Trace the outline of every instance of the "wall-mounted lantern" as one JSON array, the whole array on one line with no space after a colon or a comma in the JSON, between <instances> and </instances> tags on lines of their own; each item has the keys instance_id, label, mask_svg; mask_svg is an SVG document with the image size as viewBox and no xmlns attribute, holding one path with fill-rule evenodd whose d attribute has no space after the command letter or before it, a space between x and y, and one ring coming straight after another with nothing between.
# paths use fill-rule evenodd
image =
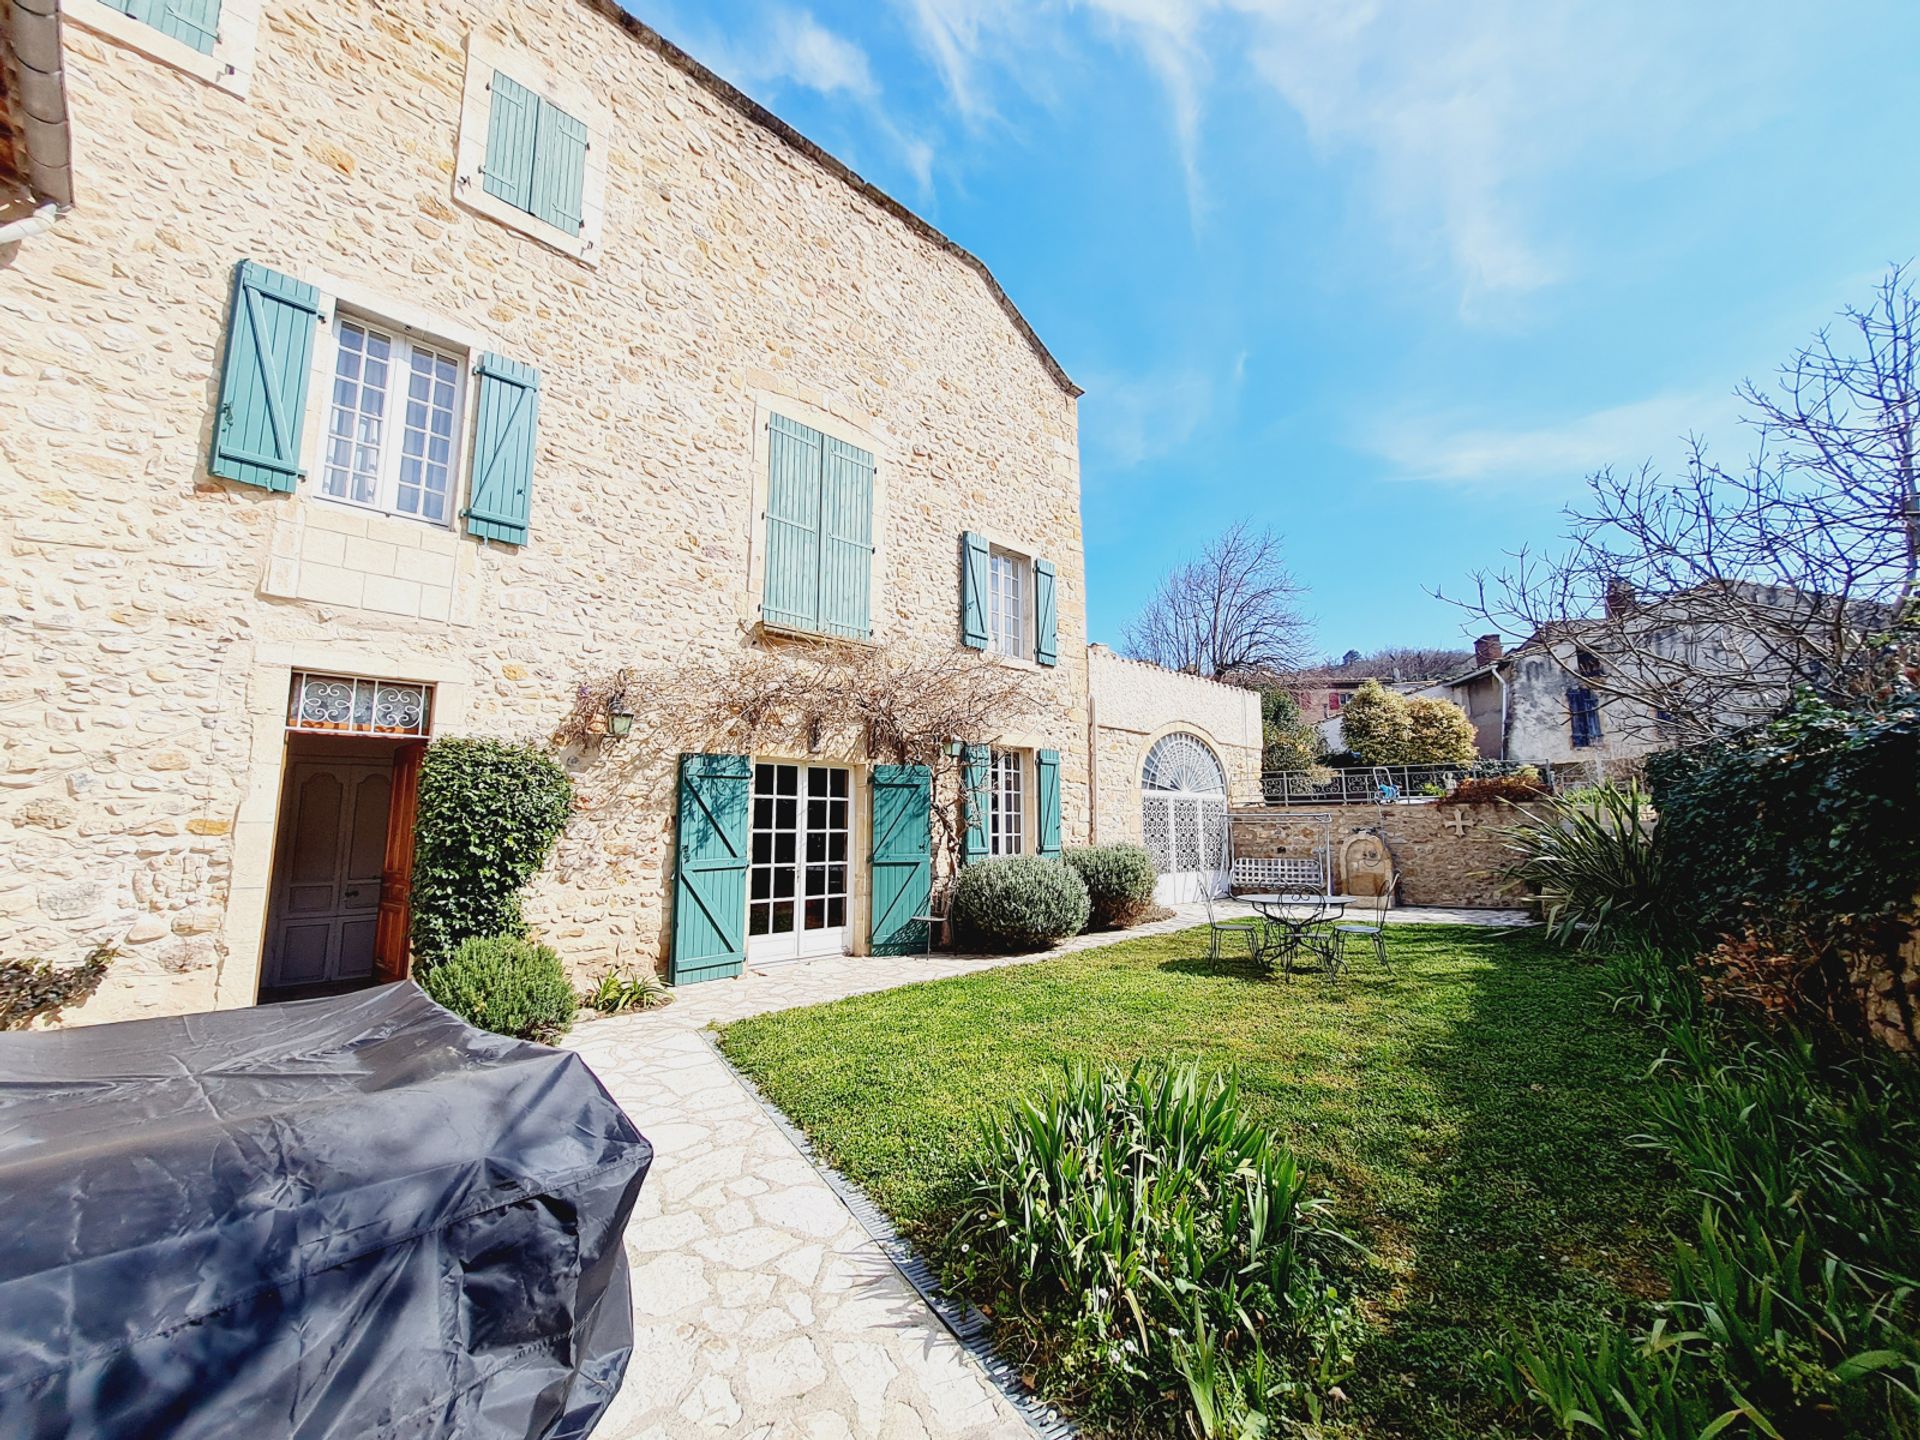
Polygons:
<instances>
[{"instance_id":1,"label":"wall-mounted lantern","mask_svg":"<svg viewBox=\"0 0 1920 1440\"><path fill-rule=\"evenodd\" d=\"M622 693L609 698L607 710L607 733L610 738L621 739L630 735L634 719L634 715Z\"/></svg>"}]
</instances>

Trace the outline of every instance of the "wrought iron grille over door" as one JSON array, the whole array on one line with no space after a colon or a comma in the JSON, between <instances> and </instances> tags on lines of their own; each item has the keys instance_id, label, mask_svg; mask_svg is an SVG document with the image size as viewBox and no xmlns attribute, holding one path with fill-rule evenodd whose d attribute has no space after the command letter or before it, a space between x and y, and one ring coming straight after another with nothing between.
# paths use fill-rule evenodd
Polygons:
<instances>
[{"instance_id":1,"label":"wrought iron grille over door","mask_svg":"<svg viewBox=\"0 0 1920 1440\"><path fill-rule=\"evenodd\" d=\"M1160 738L1149 751L1143 769L1143 839L1161 877L1155 893L1162 904L1198 899L1203 888L1224 889L1230 864L1227 841L1226 779L1223 766L1208 745L1193 734L1178 732Z\"/></svg>"}]
</instances>

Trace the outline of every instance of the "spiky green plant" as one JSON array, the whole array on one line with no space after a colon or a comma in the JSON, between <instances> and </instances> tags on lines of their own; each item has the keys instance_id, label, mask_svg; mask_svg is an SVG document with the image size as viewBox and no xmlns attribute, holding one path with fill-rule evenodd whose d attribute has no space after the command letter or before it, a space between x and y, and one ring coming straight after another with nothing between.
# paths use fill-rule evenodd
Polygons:
<instances>
[{"instance_id":1,"label":"spiky green plant","mask_svg":"<svg viewBox=\"0 0 1920 1440\"><path fill-rule=\"evenodd\" d=\"M957 1240L962 1257L951 1280L1032 1351L1041 1390L1092 1423L1128 1427L1125 1432L1238 1438L1280 1431L1280 1417L1311 1418L1349 1367L1359 1323L1331 1278L1333 1253L1350 1244L1333 1229L1292 1151L1245 1114L1234 1076L1202 1076L1195 1065L1136 1065L1129 1069L1070 1066L1061 1088L1024 1101L989 1129Z\"/></svg>"},{"instance_id":2,"label":"spiky green plant","mask_svg":"<svg viewBox=\"0 0 1920 1440\"><path fill-rule=\"evenodd\" d=\"M1636 786L1602 785L1584 791L1578 799L1550 797L1535 803L1526 817L1495 831L1513 858L1500 871L1503 878L1525 886L1537 894L1549 937L1585 948L1599 943L1665 937L1676 928L1676 919L1649 822L1647 796Z\"/></svg>"}]
</instances>

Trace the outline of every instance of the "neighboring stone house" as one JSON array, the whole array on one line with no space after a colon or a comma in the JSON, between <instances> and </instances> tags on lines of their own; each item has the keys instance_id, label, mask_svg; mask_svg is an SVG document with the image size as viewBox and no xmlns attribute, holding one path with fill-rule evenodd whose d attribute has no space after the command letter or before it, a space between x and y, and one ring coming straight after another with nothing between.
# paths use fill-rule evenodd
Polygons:
<instances>
[{"instance_id":1,"label":"neighboring stone house","mask_svg":"<svg viewBox=\"0 0 1920 1440\"><path fill-rule=\"evenodd\" d=\"M98 941L124 952L82 1020L227 1006L403 973L414 776L425 740L439 735L545 736L594 674L739 652L774 633L951 648L956 662L1030 669L1040 698L1015 733L957 738L990 746L996 848L1047 851L1089 837L1093 800L1075 387L980 262L607 0L475 0L436 6L205 0L149 6L67 0L64 51L80 206L0 262L0 796L0 956L70 960ZM581 810L527 901L531 924L584 973L619 959L692 978L737 972L742 961L871 947L874 774L856 755L775 753L702 762L627 754L631 788ZM891 854L885 945L899 945L927 863ZM929 803L910 775L883 797L912 852ZM700 811L734 817L696 837L697 876L674 837ZM689 898L714 912L703 935L673 943ZM1243 766L1240 734L1218 736L1224 762Z\"/></svg>"},{"instance_id":2,"label":"neighboring stone house","mask_svg":"<svg viewBox=\"0 0 1920 1440\"><path fill-rule=\"evenodd\" d=\"M1094 762L1093 838L1100 843L1127 841L1147 844L1160 874L1159 897L1164 904L1198 898L1202 885L1221 890L1229 851L1226 830L1229 803L1259 803L1262 744L1261 712L1258 692L1118 656L1102 645L1089 648L1090 716Z\"/></svg>"}]
</instances>

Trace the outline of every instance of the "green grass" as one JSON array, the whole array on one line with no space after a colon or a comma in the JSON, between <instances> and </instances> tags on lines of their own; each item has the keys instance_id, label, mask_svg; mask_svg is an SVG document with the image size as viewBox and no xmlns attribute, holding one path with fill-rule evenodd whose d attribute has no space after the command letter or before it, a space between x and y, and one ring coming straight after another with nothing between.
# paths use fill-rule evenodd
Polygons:
<instances>
[{"instance_id":1,"label":"green grass","mask_svg":"<svg viewBox=\"0 0 1920 1440\"><path fill-rule=\"evenodd\" d=\"M1645 1074L1657 1055L1654 1034L1608 1011L1598 967L1549 946L1535 933L1413 925L1389 930L1391 976L1360 961L1333 987L1316 978L1260 979L1241 963L1205 961L1204 930L1123 942L1099 950L745 1020L722 1032L723 1050L937 1262L985 1119L1059 1076L1062 1062L1186 1058L1240 1070L1247 1102L1306 1158L1316 1188L1335 1200L1337 1221L1371 1250L1358 1281L1371 1330L1334 1433L1345 1436L1466 1437L1515 1433L1480 1358L1512 1322L1573 1323L1660 1292L1669 1217L1687 1205L1674 1178L1627 1138L1644 1127Z\"/></svg>"}]
</instances>

